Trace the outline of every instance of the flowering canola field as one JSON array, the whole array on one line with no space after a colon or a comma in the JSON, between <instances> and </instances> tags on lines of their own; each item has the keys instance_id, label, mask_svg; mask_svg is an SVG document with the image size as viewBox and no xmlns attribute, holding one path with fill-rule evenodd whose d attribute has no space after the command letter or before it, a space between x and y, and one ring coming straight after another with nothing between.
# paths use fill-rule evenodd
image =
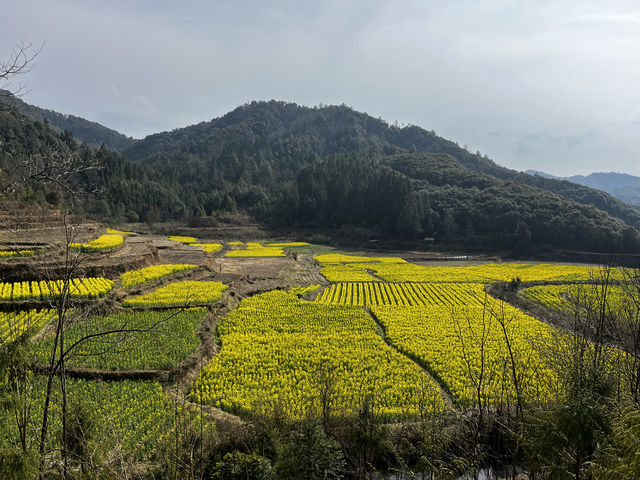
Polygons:
<instances>
[{"instance_id":1,"label":"flowering canola field","mask_svg":"<svg viewBox=\"0 0 640 480\"><path fill-rule=\"evenodd\" d=\"M412 306L445 306L481 305L483 296L477 289L471 288L464 284L394 283L356 282L332 284L316 301L323 304L342 305L374 306L383 305Z\"/></svg>"},{"instance_id":2,"label":"flowering canola field","mask_svg":"<svg viewBox=\"0 0 640 480\"><path fill-rule=\"evenodd\" d=\"M49 321L56 313L52 310L44 310L38 311L32 310L17 312L0 312L0 347L15 340L26 331L39 328Z\"/></svg>"},{"instance_id":3,"label":"flowering canola field","mask_svg":"<svg viewBox=\"0 0 640 480\"><path fill-rule=\"evenodd\" d=\"M504 332L497 319L480 305L448 307L434 305L428 308L418 307L374 306L371 311L384 327L388 341L402 352L422 364L439 379L460 406L472 406L478 399L477 383L481 383L480 397L482 402L490 405L513 404L517 398L512 376L511 363ZM543 356L544 345L552 340L553 334L551 328L509 306L498 306L496 300L488 300L500 315L504 309L507 335L511 344L524 401L544 401L554 396L555 375ZM482 382L478 381L482 373Z\"/></svg>"},{"instance_id":4,"label":"flowering canola field","mask_svg":"<svg viewBox=\"0 0 640 480\"><path fill-rule=\"evenodd\" d=\"M70 249L82 252L98 252L116 249L122 246L123 242L123 236L119 234L105 234L90 242L86 243L70 243L69 246Z\"/></svg>"},{"instance_id":5,"label":"flowering canola field","mask_svg":"<svg viewBox=\"0 0 640 480\"><path fill-rule=\"evenodd\" d=\"M314 257L323 268L320 273L331 282L343 282L354 281L358 282L371 281L434 283L446 282L467 283L490 283L498 281L508 281L516 277L524 281L569 281L598 279L599 269L595 267L567 265L498 263L469 266L423 266L409 263L398 257L372 257L335 254L327 254Z\"/></svg>"},{"instance_id":6,"label":"flowering canola field","mask_svg":"<svg viewBox=\"0 0 640 480\"><path fill-rule=\"evenodd\" d=\"M316 302L333 305L358 305L370 307L372 313L384 328L387 341L403 353L428 369L461 406L471 406L478 396L474 388L480 369L484 367L481 399L488 404L513 403L515 398L505 335L497 319L504 317L508 339L513 348L517 370L522 373L522 390L527 401L544 400L553 394L554 375L541 356L538 346L551 340L553 332L550 327L502 302L485 295L483 285L466 283L413 283L393 284L371 283L339 283L327 288Z\"/></svg>"},{"instance_id":7,"label":"flowering canola field","mask_svg":"<svg viewBox=\"0 0 640 480\"><path fill-rule=\"evenodd\" d=\"M65 283L61 280L54 280L52 281L29 281L10 283L12 282L0 282L0 301L17 301L34 299L37 300L49 300L61 294ZM72 298L84 298L93 299L105 296L113 288L114 282L108 279L99 277L97 278L72 279L69 285L69 296Z\"/></svg>"},{"instance_id":8,"label":"flowering canola field","mask_svg":"<svg viewBox=\"0 0 640 480\"><path fill-rule=\"evenodd\" d=\"M113 382L91 381L67 378L66 383L70 404L80 403L100 421L94 435L94 440L106 454L115 448L128 460L157 459L158 443L171 432L175 425L176 408L165 394L160 383L156 381L132 381L128 380ZM48 437L48 449L58 448L62 429L60 387L56 378L52 391L53 395L51 406L50 425L51 433ZM29 428L31 432L38 432L42 416L46 379L37 376L33 381L31 412ZM0 437L0 447L17 446L18 437L15 419L3 417L10 411L5 409L0 415L0 422L4 422L7 428L7 434Z\"/></svg>"},{"instance_id":9,"label":"flowering canola field","mask_svg":"<svg viewBox=\"0 0 640 480\"><path fill-rule=\"evenodd\" d=\"M155 265L132 271L126 272L120 277L123 288L132 288L136 286L151 282L158 279L163 278L172 274L192 270L198 266L191 264L162 264L160 265Z\"/></svg>"},{"instance_id":10,"label":"flowering canola field","mask_svg":"<svg viewBox=\"0 0 640 480\"><path fill-rule=\"evenodd\" d=\"M633 313L639 310L633 299L633 295L624 290L630 286L618 285L609 285L605 291L602 286L591 284L576 284L574 285L545 285L530 287L520 292L524 297L555 311L569 313L573 312L577 309L597 309L604 301L607 310L619 314L625 311Z\"/></svg>"},{"instance_id":11,"label":"flowering canola field","mask_svg":"<svg viewBox=\"0 0 640 480\"><path fill-rule=\"evenodd\" d=\"M197 330L208 310L204 308L193 308L182 310L128 312L118 313L107 316L95 316L72 323L66 331L65 345L72 345L87 335L112 331L113 333L92 338L85 342L79 344L67 361L67 366L107 370L156 369L168 369L177 365L195 351L201 342L197 334ZM36 353L39 363L45 363L50 354L54 339L52 335L39 343Z\"/></svg>"},{"instance_id":12,"label":"flowering canola field","mask_svg":"<svg viewBox=\"0 0 640 480\"><path fill-rule=\"evenodd\" d=\"M220 299L222 294L228 287L221 282L209 281L182 281L175 282L159 288L149 293L132 297L124 300L122 305L137 307L195 305L215 303Z\"/></svg>"},{"instance_id":13,"label":"flowering canola field","mask_svg":"<svg viewBox=\"0 0 640 480\"><path fill-rule=\"evenodd\" d=\"M200 378L193 383L191 395L195 400L238 413L256 413L280 404L286 414L295 418L303 417L317 400L328 371L334 376L334 413L354 413L366 394L374 394L378 414L386 418L397 418L417 415L419 408L442 410L444 403L435 382L413 362L384 343L376 330L376 323L361 308L325 305L299 300L285 291L273 291L243 300L237 310L230 312L217 329L222 343L221 351L204 367Z\"/></svg>"},{"instance_id":14,"label":"flowering canola field","mask_svg":"<svg viewBox=\"0 0 640 480\"><path fill-rule=\"evenodd\" d=\"M263 246L259 243L253 242L248 242L244 250L240 249L232 250L225 254L226 257L284 257L285 255L282 247L274 246Z\"/></svg>"}]
</instances>

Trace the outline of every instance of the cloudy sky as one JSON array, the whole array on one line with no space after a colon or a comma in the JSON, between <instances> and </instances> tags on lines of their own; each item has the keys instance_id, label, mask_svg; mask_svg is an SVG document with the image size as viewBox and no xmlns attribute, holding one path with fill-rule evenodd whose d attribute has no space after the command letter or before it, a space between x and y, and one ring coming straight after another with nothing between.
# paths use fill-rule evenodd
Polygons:
<instances>
[{"instance_id":1,"label":"cloudy sky","mask_svg":"<svg viewBox=\"0 0 640 480\"><path fill-rule=\"evenodd\" d=\"M6 60L17 43L24 40L43 46L33 70L19 80L30 89L24 100L32 104L93 120L136 138L217 117L245 102L264 99L286 100L309 106L342 103L393 123L416 124L487 155L502 165L521 170L536 169L559 175L584 174L596 171L617 171L640 175L640 5L637 1L539 0L380 1L376 0L280 1L186 1L3 0L0 36L0 60Z\"/></svg>"}]
</instances>

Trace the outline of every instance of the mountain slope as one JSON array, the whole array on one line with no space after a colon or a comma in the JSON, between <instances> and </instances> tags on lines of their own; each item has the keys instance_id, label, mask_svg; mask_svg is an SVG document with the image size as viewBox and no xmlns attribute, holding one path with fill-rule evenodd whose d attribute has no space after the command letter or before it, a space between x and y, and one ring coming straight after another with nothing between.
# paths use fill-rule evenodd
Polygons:
<instances>
[{"instance_id":1,"label":"mountain slope","mask_svg":"<svg viewBox=\"0 0 640 480\"><path fill-rule=\"evenodd\" d=\"M0 90L0 102L13 107L20 113L33 120L44 122L48 122L51 127L55 132L60 133L67 131L71 132L74 138L94 147L98 147L103 144L110 149L116 151L121 151L132 146L137 141L103 125L76 116L63 114L28 104L5 90Z\"/></svg>"},{"instance_id":2,"label":"mountain slope","mask_svg":"<svg viewBox=\"0 0 640 480\"><path fill-rule=\"evenodd\" d=\"M532 176L499 166L487 157L471 153L454 143L416 126L399 128L344 106L333 106L322 108L308 108L282 102L269 101L247 104L219 118L193 126L149 136L124 152L127 158L152 166L167 175L177 175L181 184L186 184L197 192L225 188L225 182L242 180L249 185L267 185L274 181L289 181L305 166L319 161L327 155L363 152L373 158L395 153L412 152L445 153L456 159L463 166L473 171L547 190L575 202L594 206L640 229L640 212L604 193L572 183Z\"/></svg>"},{"instance_id":3,"label":"mountain slope","mask_svg":"<svg viewBox=\"0 0 640 480\"><path fill-rule=\"evenodd\" d=\"M9 199L14 196L26 201L59 206L65 202L63 183L73 187L82 184L90 185L96 193L74 196L75 210L101 219L119 221L158 220L162 218L183 218L186 212L185 204L179 199L171 182L149 169L132 163L104 148L93 149L84 144L78 144L69 133L59 134L47 124L27 118L16 110L0 111L0 169L2 173L0 185L3 190L3 199ZM43 174L34 179L30 169L37 164L41 165ZM84 172L83 166L92 166Z\"/></svg>"}]
</instances>

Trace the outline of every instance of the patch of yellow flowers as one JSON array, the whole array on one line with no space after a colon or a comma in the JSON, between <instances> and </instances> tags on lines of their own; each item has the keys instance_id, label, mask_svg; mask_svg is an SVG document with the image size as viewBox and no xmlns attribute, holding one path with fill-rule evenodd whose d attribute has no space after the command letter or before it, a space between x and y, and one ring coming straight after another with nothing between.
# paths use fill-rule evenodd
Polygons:
<instances>
[{"instance_id":1,"label":"patch of yellow flowers","mask_svg":"<svg viewBox=\"0 0 640 480\"><path fill-rule=\"evenodd\" d=\"M354 413L367 395L373 395L375 413L387 419L414 417L422 410L441 410L445 404L435 383L414 363L387 345L377 333L375 322L361 308L325 305L302 301L283 291L273 291L243 300L238 308L227 316L218 328L222 344L221 350L203 370L200 378L194 381L191 396L197 401L216 406L232 412L248 414L268 412L279 406L290 417L299 418L307 414L317 403L323 389L330 387L334 414Z\"/></svg>"},{"instance_id":2,"label":"patch of yellow flowers","mask_svg":"<svg viewBox=\"0 0 640 480\"><path fill-rule=\"evenodd\" d=\"M399 257L372 257L337 254L325 254L314 257L322 266L321 274L331 282L344 282L353 281L358 282L383 280L389 282L416 282L420 283L435 282L488 283L499 281L509 281L515 278L525 281L569 281L598 279L600 274L599 267L569 265L498 263L469 266L425 266L408 263Z\"/></svg>"},{"instance_id":3,"label":"patch of yellow flowers","mask_svg":"<svg viewBox=\"0 0 640 480\"><path fill-rule=\"evenodd\" d=\"M176 236L168 236L169 240L183 243L190 244L197 243L198 241L195 237L187 236L180 236L174 235Z\"/></svg>"},{"instance_id":4,"label":"patch of yellow flowers","mask_svg":"<svg viewBox=\"0 0 640 480\"><path fill-rule=\"evenodd\" d=\"M69 246L70 249L82 252L97 252L115 249L123 245L123 236L118 234L105 234L90 242L86 243L70 243Z\"/></svg>"},{"instance_id":5,"label":"patch of yellow flowers","mask_svg":"<svg viewBox=\"0 0 640 480\"><path fill-rule=\"evenodd\" d=\"M17 257L32 256L36 254L37 253L33 250L0 250L0 258L10 258Z\"/></svg>"},{"instance_id":6,"label":"patch of yellow flowers","mask_svg":"<svg viewBox=\"0 0 640 480\"><path fill-rule=\"evenodd\" d=\"M108 234L130 235L136 235L136 233L134 232L126 231L122 231L111 228L107 228L106 230Z\"/></svg>"},{"instance_id":7,"label":"patch of yellow flowers","mask_svg":"<svg viewBox=\"0 0 640 480\"><path fill-rule=\"evenodd\" d=\"M516 393L511 360L507 345L507 338L512 349L517 378L520 384L523 400L529 402L545 401L554 398L557 379L547 357L544 353L546 347L554 342L555 331L550 327L510 306L490 297L486 297L484 302L461 306L442 305L434 304L427 306L374 306L371 311L384 327L387 339L401 351L423 365L438 378L462 407L478 406L478 394L482 403L489 405L513 405L516 399ZM484 294L480 286L467 285L477 299ZM504 331L499 321L505 324Z\"/></svg>"},{"instance_id":8,"label":"patch of yellow flowers","mask_svg":"<svg viewBox=\"0 0 640 480\"><path fill-rule=\"evenodd\" d=\"M198 305L215 303L220 299L222 294L228 287L228 286L220 282L210 281L179 281L159 288L150 293L129 298L124 300L123 306L137 306L141 307L150 306L165 306Z\"/></svg>"},{"instance_id":9,"label":"patch of yellow flowers","mask_svg":"<svg viewBox=\"0 0 640 480\"><path fill-rule=\"evenodd\" d=\"M256 242L247 242L245 250L231 250L224 255L227 257L284 257L285 253L281 247L266 247Z\"/></svg>"},{"instance_id":10,"label":"patch of yellow flowers","mask_svg":"<svg viewBox=\"0 0 640 480\"><path fill-rule=\"evenodd\" d=\"M282 242L278 243L269 243L264 246L268 247L296 247L309 246L310 244L306 242Z\"/></svg>"},{"instance_id":11,"label":"patch of yellow flowers","mask_svg":"<svg viewBox=\"0 0 640 480\"><path fill-rule=\"evenodd\" d=\"M407 306L431 306L448 307L474 305L481 305L484 294L476 288L470 289L467 285L449 283L445 284L411 283L350 282L333 284L318 297L316 301L324 304L370 306L388 305Z\"/></svg>"},{"instance_id":12,"label":"patch of yellow flowers","mask_svg":"<svg viewBox=\"0 0 640 480\"><path fill-rule=\"evenodd\" d=\"M155 265L132 271L126 272L120 277L123 288L130 288L150 282L167 276L175 273L187 271L195 268L198 266L191 264L163 264L159 265Z\"/></svg>"},{"instance_id":13,"label":"patch of yellow flowers","mask_svg":"<svg viewBox=\"0 0 640 480\"><path fill-rule=\"evenodd\" d=\"M49 321L56 313L52 310L43 310L37 311L33 309L14 313L12 312L4 312L0 313L0 346L7 344L15 340L27 330L39 328Z\"/></svg>"},{"instance_id":14,"label":"patch of yellow flowers","mask_svg":"<svg viewBox=\"0 0 640 480\"><path fill-rule=\"evenodd\" d=\"M206 253L215 253L219 251L223 248L223 244L213 243L192 243L189 245L203 247L203 251Z\"/></svg>"},{"instance_id":15,"label":"patch of yellow flowers","mask_svg":"<svg viewBox=\"0 0 640 480\"><path fill-rule=\"evenodd\" d=\"M0 301L16 301L33 299L40 300L47 300L62 294L65 283L61 280L55 280L51 281L46 281L2 282L0 284ZM69 296L72 298L85 298L94 299L105 296L113 287L114 283L108 279L99 277L97 278L72 279L69 283Z\"/></svg>"}]
</instances>

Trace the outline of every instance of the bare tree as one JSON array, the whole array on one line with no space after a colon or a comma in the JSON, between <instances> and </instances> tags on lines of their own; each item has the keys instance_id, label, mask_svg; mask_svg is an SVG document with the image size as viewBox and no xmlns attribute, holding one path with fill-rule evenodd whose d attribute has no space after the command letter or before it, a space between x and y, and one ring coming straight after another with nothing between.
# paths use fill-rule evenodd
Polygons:
<instances>
[{"instance_id":1,"label":"bare tree","mask_svg":"<svg viewBox=\"0 0 640 480\"><path fill-rule=\"evenodd\" d=\"M13 47L8 59L5 61L0 60L0 90L6 91L0 94L0 112L8 110L12 108L10 105L3 102L5 95L20 97L26 93L26 88L18 83L14 88L13 83L14 79L31 71L35 65L35 59L42 50L44 44L39 47L34 47L32 43L23 40Z\"/></svg>"}]
</instances>

